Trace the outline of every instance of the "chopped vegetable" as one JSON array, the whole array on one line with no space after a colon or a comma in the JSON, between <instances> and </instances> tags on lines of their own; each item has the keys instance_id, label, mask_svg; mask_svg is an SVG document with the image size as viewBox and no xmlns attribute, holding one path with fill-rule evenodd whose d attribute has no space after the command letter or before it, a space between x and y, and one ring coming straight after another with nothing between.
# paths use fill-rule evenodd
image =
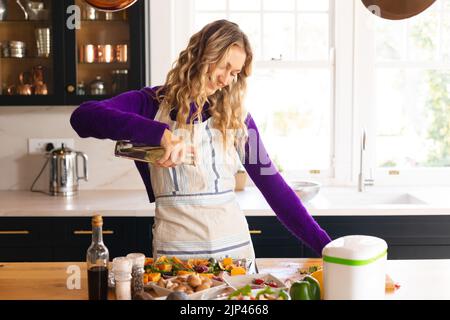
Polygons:
<instances>
[{"instance_id":1,"label":"chopped vegetable","mask_svg":"<svg viewBox=\"0 0 450 320\"><path fill-rule=\"evenodd\" d=\"M228 257L218 260L214 258L206 259L191 259L184 261L174 256L173 257L162 256L156 259L146 258L144 269L146 274L159 273L165 276L187 275L194 274L207 274L210 279L213 275L218 277L223 271L227 271L230 275L237 275L246 274L246 269L243 264L241 265L240 261Z\"/></svg>"},{"instance_id":2,"label":"chopped vegetable","mask_svg":"<svg viewBox=\"0 0 450 320\"><path fill-rule=\"evenodd\" d=\"M245 268L241 267L236 267L231 269L231 276L238 275L245 275L246 273L246 272Z\"/></svg>"},{"instance_id":3,"label":"chopped vegetable","mask_svg":"<svg viewBox=\"0 0 450 320\"><path fill-rule=\"evenodd\" d=\"M310 266L307 268L300 268L299 270L300 274L310 274L322 268L320 267L322 266L312 265L314 266Z\"/></svg>"},{"instance_id":4,"label":"chopped vegetable","mask_svg":"<svg viewBox=\"0 0 450 320\"><path fill-rule=\"evenodd\" d=\"M253 280L253 284L258 285L266 285L274 288L278 288L278 284L274 281L272 280L267 282L263 279L260 279L258 278Z\"/></svg>"},{"instance_id":5,"label":"chopped vegetable","mask_svg":"<svg viewBox=\"0 0 450 320\"><path fill-rule=\"evenodd\" d=\"M284 290L274 291L271 287L267 287L257 292L255 296L252 294L251 285L246 286L241 288L229 295L228 299L231 300L290 300L288 295Z\"/></svg>"},{"instance_id":6,"label":"chopped vegetable","mask_svg":"<svg viewBox=\"0 0 450 320\"><path fill-rule=\"evenodd\" d=\"M247 285L237 290L236 291L229 295L228 299L231 300L232 298L240 296L240 295L245 296L250 296L251 294L251 290L252 290L250 285Z\"/></svg>"},{"instance_id":7,"label":"chopped vegetable","mask_svg":"<svg viewBox=\"0 0 450 320\"><path fill-rule=\"evenodd\" d=\"M227 267L228 266L233 264L233 262L232 258L226 257L228 258L224 258L222 262L223 266Z\"/></svg>"},{"instance_id":8,"label":"chopped vegetable","mask_svg":"<svg viewBox=\"0 0 450 320\"><path fill-rule=\"evenodd\" d=\"M146 276L147 276L147 282L157 282L161 277L161 273L147 273L149 274L144 274L144 277ZM144 282L145 282L145 278L144 278Z\"/></svg>"}]
</instances>

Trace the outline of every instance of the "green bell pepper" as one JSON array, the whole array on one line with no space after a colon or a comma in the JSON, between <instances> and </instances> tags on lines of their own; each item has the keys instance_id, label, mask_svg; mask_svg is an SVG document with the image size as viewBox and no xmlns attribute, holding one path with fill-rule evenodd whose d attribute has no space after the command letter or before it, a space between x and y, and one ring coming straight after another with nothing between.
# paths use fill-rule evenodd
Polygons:
<instances>
[{"instance_id":1,"label":"green bell pepper","mask_svg":"<svg viewBox=\"0 0 450 320\"><path fill-rule=\"evenodd\" d=\"M289 292L292 300L320 300L320 284L316 279L309 275L308 275L303 278L303 280L294 282L291 287Z\"/></svg>"}]
</instances>

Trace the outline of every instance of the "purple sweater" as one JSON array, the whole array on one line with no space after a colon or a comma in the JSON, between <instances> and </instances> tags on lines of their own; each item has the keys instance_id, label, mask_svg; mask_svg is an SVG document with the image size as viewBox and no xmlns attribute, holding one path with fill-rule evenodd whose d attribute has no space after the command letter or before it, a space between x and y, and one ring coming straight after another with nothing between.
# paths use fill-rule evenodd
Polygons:
<instances>
[{"instance_id":1,"label":"purple sweater","mask_svg":"<svg viewBox=\"0 0 450 320\"><path fill-rule=\"evenodd\" d=\"M146 87L140 90L129 91L109 99L101 101L88 101L81 104L73 113L70 120L72 126L79 136L84 138L91 137L102 139L121 140L128 140L138 143L144 143L150 145L160 145L161 140L164 130L169 128L167 124L153 120L160 105L155 97L155 88ZM257 143L247 143L245 147L245 160L243 164L247 172L279 219L289 231L320 255L323 247L332 240L325 231L321 228L307 211L296 194L287 184L280 174L275 169L271 175L260 174L263 169L274 168L261 141L255 122L249 113L246 122L247 128L255 134ZM149 168L146 163L134 161L146 187L150 202L154 202L155 198L151 184ZM264 161L249 161L249 154L258 154ZM206 105L202 117L206 120L209 116ZM191 116L195 107L191 104Z\"/></svg>"}]
</instances>

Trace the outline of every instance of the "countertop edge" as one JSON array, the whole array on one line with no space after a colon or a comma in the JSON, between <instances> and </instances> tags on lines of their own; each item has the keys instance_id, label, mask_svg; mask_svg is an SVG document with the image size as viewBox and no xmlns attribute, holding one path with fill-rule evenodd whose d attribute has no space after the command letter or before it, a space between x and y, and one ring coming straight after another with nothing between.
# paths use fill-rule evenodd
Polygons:
<instances>
[{"instance_id":1,"label":"countertop edge","mask_svg":"<svg viewBox=\"0 0 450 320\"><path fill-rule=\"evenodd\" d=\"M72 198L62 198L24 191L0 191L0 217L89 217L96 213L111 217L155 217L155 203L148 203L148 197L145 190L81 190L79 194ZM355 207L319 207L313 202L304 204L307 210L313 217L328 216L417 216L450 215L450 207L443 204L417 205L380 205L368 207L361 206ZM242 210L246 216L275 216L275 214L257 188L252 187L236 193L236 198Z\"/></svg>"}]
</instances>

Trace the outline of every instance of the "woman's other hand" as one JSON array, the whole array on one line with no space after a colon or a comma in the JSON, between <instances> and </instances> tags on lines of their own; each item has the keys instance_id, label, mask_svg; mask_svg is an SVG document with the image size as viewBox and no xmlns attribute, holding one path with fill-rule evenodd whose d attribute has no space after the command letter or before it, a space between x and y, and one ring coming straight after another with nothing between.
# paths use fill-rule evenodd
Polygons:
<instances>
[{"instance_id":1,"label":"woman's other hand","mask_svg":"<svg viewBox=\"0 0 450 320\"><path fill-rule=\"evenodd\" d=\"M155 165L159 167L173 167L182 163L186 154L186 145L184 142L182 137L178 137L172 134L170 130L166 129L163 134L161 141L161 146L165 149L165 153L161 158L156 161Z\"/></svg>"}]
</instances>

